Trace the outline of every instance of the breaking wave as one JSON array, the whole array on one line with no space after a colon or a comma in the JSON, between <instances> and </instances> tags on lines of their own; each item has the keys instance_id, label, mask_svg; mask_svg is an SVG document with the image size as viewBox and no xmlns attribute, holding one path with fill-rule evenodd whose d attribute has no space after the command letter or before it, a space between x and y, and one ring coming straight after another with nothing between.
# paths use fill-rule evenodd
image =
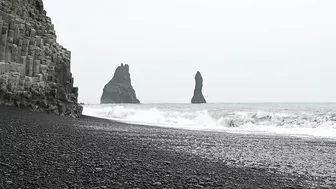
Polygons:
<instances>
[{"instance_id":1,"label":"breaking wave","mask_svg":"<svg viewBox=\"0 0 336 189\"><path fill-rule=\"evenodd\" d=\"M227 111L212 109L193 109L188 107L182 108L166 108L135 105L86 105L84 108L84 114L97 117L115 120L127 123L154 126L168 127L194 130L219 131L247 133L281 134L290 135L328 137L336 138L336 112L327 112L323 113L317 112L292 112L288 111L274 112L268 112L259 110L253 111Z\"/></svg>"}]
</instances>

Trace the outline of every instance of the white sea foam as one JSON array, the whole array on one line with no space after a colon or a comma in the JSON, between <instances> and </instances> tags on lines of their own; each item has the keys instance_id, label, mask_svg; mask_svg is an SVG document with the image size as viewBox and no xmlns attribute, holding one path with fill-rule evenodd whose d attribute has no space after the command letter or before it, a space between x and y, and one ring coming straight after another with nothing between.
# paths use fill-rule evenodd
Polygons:
<instances>
[{"instance_id":1,"label":"white sea foam","mask_svg":"<svg viewBox=\"0 0 336 189\"><path fill-rule=\"evenodd\" d=\"M306 106L297 108L285 109L287 108L275 108L271 109L254 105L252 108L248 106L235 108L226 108L225 103L221 106L207 105L164 105L88 105L84 106L84 114L97 117L111 119L127 123L155 126L168 127L196 130L236 132L243 133L256 133L273 134L296 135L305 136L328 137L336 138L336 113L329 110L331 109L311 108ZM257 110L259 108L264 110Z\"/></svg>"}]
</instances>

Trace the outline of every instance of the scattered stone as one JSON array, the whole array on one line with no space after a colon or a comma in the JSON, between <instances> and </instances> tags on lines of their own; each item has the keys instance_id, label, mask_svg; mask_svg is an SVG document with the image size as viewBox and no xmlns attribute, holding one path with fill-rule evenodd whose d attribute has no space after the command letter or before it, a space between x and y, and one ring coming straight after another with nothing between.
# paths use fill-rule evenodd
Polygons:
<instances>
[{"instance_id":1,"label":"scattered stone","mask_svg":"<svg viewBox=\"0 0 336 189\"><path fill-rule=\"evenodd\" d=\"M188 183L197 183L198 181L194 178L190 178L188 181Z\"/></svg>"},{"instance_id":2,"label":"scattered stone","mask_svg":"<svg viewBox=\"0 0 336 189\"><path fill-rule=\"evenodd\" d=\"M160 182L155 182L150 185L155 186L159 186L163 184Z\"/></svg>"},{"instance_id":3,"label":"scattered stone","mask_svg":"<svg viewBox=\"0 0 336 189\"><path fill-rule=\"evenodd\" d=\"M68 168L67 173L71 174L75 174L75 170L71 169L69 169Z\"/></svg>"},{"instance_id":4,"label":"scattered stone","mask_svg":"<svg viewBox=\"0 0 336 189\"><path fill-rule=\"evenodd\" d=\"M283 188L288 189L295 189L297 187L291 186L286 186Z\"/></svg>"},{"instance_id":5,"label":"scattered stone","mask_svg":"<svg viewBox=\"0 0 336 189\"><path fill-rule=\"evenodd\" d=\"M96 168L97 173L98 172L100 172L104 169L102 168Z\"/></svg>"},{"instance_id":6,"label":"scattered stone","mask_svg":"<svg viewBox=\"0 0 336 189\"><path fill-rule=\"evenodd\" d=\"M5 163L1 162L0 161L0 165L3 166L9 167L11 166Z\"/></svg>"},{"instance_id":7,"label":"scattered stone","mask_svg":"<svg viewBox=\"0 0 336 189\"><path fill-rule=\"evenodd\" d=\"M172 163L169 161L164 161L163 163L167 165L170 165Z\"/></svg>"},{"instance_id":8,"label":"scattered stone","mask_svg":"<svg viewBox=\"0 0 336 189\"><path fill-rule=\"evenodd\" d=\"M6 184L10 185L14 183L13 182L9 180L5 182L7 183Z\"/></svg>"}]
</instances>

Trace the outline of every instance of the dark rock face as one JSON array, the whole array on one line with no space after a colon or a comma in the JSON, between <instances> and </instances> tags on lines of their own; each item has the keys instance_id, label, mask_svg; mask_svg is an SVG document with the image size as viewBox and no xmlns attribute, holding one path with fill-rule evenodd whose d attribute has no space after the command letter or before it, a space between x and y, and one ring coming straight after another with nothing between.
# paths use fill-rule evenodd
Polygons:
<instances>
[{"instance_id":1,"label":"dark rock face","mask_svg":"<svg viewBox=\"0 0 336 189\"><path fill-rule=\"evenodd\" d=\"M129 71L129 67L126 63L126 65L121 64L115 71L114 76L111 81L110 81L105 85L101 99L101 104L116 103L140 103L136 96L135 90L133 88L131 84L131 80Z\"/></svg>"},{"instance_id":2,"label":"dark rock face","mask_svg":"<svg viewBox=\"0 0 336 189\"><path fill-rule=\"evenodd\" d=\"M194 95L191 101L191 103L195 104L206 103L206 101L202 93L203 81L203 79L200 72L197 72L195 78L195 84Z\"/></svg>"},{"instance_id":3,"label":"dark rock face","mask_svg":"<svg viewBox=\"0 0 336 189\"><path fill-rule=\"evenodd\" d=\"M71 53L62 46L56 43L56 33L50 18L46 16L42 0L0 0L0 34L1 38L0 45L0 105L15 106L41 112L54 113L60 115L75 117L79 117L82 112L82 108L77 102L78 92L78 88L73 87L74 80L71 73L70 68Z\"/></svg>"}]
</instances>

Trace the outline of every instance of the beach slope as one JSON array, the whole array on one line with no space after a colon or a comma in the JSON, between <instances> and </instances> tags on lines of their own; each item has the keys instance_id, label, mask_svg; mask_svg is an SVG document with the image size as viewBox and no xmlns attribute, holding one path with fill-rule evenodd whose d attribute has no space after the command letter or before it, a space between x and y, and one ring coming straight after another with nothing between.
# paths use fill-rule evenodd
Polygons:
<instances>
[{"instance_id":1,"label":"beach slope","mask_svg":"<svg viewBox=\"0 0 336 189\"><path fill-rule=\"evenodd\" d=\"M214 147L212 141L221 138L221 145L227 145L239 142L241 138L249 138L254 140L253 136L221 133L190 131L130 125L107 120L89 117L74 119L32 112L10 107L0 107L0 188L307 188L318 186L319 181L310 185L307 177L282 173L266 168L259 168L240 165L226 161L215 156ZM240 149L232 149L220 153L240 152ZM271 136L265 140L275 140Z\"/></svg>"}]
</instances>

